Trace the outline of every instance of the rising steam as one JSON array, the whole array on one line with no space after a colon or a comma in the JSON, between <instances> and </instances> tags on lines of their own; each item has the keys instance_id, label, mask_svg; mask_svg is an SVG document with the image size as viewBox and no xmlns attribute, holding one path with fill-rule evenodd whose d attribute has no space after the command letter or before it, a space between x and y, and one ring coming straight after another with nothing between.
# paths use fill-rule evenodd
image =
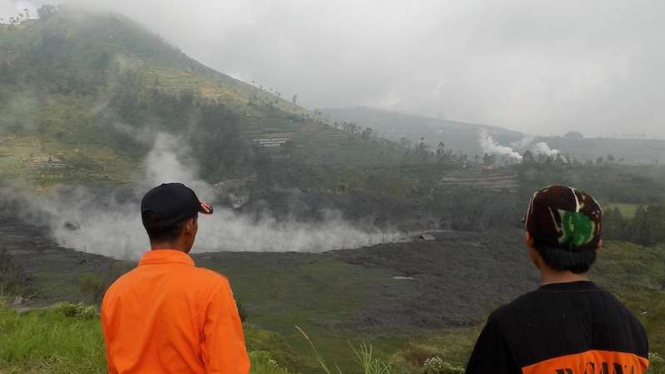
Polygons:
<instances>
[{"instance_id":1,"label":"rising steam","mask_svg":"<svg viewBox=\"0 0 665 374\"><path fill-rule=\"evenodd\" d=\"M49 226L52 237L59 245L80 251L99 254L121 259L137 259L148 249L149 244L140 219L139 202L142 195L150 188L164 182L182 182L194 189L202 200L214 200L215 193L214 188L197 177L197 169L188 157L189 151L173 136L161 134L156 136L153 148L148 154L144 163L144 179L134 187L135 192L128 196L117 193L105 193L93 192L86 188L60 189L47 196L25 198L23 203L29 206L27 210L38 213L36 219ZM327 212L323 221L319 223L305 223L294 221L280 221L267 214L258 220L217 206L214 215L199 217L199 234L194 248L194 252L229 251L299 251L318 252L346 248L353 248L403 240L403 236L395 232L382 231L375 228L361 229L344 220L339 213Z\"/></svg>"},{"instance_id":2,"label":"rising steam","mask_svg":"<svg viewBox=\"0 0 665 374\"><path fill-rule=\"evenodd\" d=\"M480 132L480 144L484 152L488 154L503 156L520 161L522 160L522 156L511 147L505 146L498 144L496 140L489 134L487 130L483 129Z\"/></svg>"},{"instance_id":3,"label":"rising steam","mask_svg":"<svg viewBox=\"0 0 665 374\"><path fill-rule=\"evenodd\" d=\"M522 161L523 158L519 151L523 152L528 150L537 155L542 154L549 157L561 156L561 152L557 149L552 149L547 143L540 141L539 143L534 136L525 136L519 141L511 143L510 146L504 146L499 144L486 129L481 129L479 141L484 153L502 156L519 161Z\"/></svg>"}]
</instances>

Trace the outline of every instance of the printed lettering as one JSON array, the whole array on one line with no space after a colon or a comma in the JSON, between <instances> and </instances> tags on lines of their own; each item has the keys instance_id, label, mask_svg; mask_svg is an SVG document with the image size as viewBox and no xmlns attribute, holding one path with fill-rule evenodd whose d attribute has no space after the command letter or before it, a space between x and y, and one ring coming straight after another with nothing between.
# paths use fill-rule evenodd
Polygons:
<instances>
[{"instance_id":1,"label":"printed lettering","mask_svg":"<svg viewBox=\"0 0 665 374\"><path fill-rule=\"evenodd\" d=\"M596 364L593 362L587 362L587 365L586 363L584 374L593 374L597 373L595 371Z\"/></svg>"}]
</instances>

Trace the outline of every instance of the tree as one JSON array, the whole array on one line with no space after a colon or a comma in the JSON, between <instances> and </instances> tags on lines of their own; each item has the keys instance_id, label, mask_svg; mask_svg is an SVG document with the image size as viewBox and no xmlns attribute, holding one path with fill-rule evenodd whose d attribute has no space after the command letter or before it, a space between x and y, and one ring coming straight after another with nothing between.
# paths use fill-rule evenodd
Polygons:
<instances>
[{"instance_id":1,"label":"tree","mask_svg":"<svg viewBox=\"0 0 665 374\"><path fill-rule=\"evenodd\" d=\"M439 156L441 156L445 154L445 143L442 141L440 141L437 147L436 154Z\"/></svg>"},{"instance_id":2,"label":"tree","mask_svg":"<svg viewBox=\"0 0 665 374\"><path fill-rule=\"evenodd\" d=\"M647 209L643 206L641 206L636 209L635 215L629 227L629 233L628 238L631 242L646 246L650 246L655 244L653 232L653 228L650 224Z\"/></svg>"},{"instance_id":3,"label":"tree","mask_svg":"<svg viewBox=\"0 0 665 374\"><path fill-rule=\"evenodd\" d=\"M614 240L627 240L626 233L626 221L623 216L620 210L616 207L608 210L605 214L603 218L604 223L603 230L603 234L607 239Z\"/></svg>"},{"instance_id":4,"label":"tree","mask_svg":"<svg viewBox=\"0 0 665 374\"><path fill-rule=\"evenodd\" d=\"M483 161L484 165L488 166L492 165L496 163L496 156L492 154L485 153L483 157Z\"/></svg>"},{"instance_id":5,"label":"tree","mask_svg":"<svg viewBox=\"0 0 665 374\"><path fill-rule=\"evenodd\" d=\"M568 139L575 139L579 140L584 139L584 135L581 133L572 131L567 133L563 136L563 138Z\"/></svg>"},{"instance_id":6,"label":"tree","mask_svg":"<svg viewBox=\"0 0 665 374\"><path fill-rule=\"evenodd\" d=\"M295 94L292 99L293 104L297 104L298 95L296 94Z\"/></svg>"},{"instance_id":7,"label":"tree","mask_svg":"<svg viewBox=\"0 0 665 374\"><path fill-rule=\"evenodd\" d=\"M56 13L57 13L58 9L57 7L49 4L42 5L37 11L40 19L46 20L50 17Z\"/></svg>"},{"instance_id":8,"label":"tree","mask_svg":"<svg viewBox=\"0 0 665 374\"><path fill-rule=\"evenodd\" d=\"M361 134L362 139L367 140L367 141L370 140L373 132L373 129L369 127L368 127L364 129Z\"/></svg>"},{"instance_id":9,"label":"tree","mask_svg":"<svg viewBox=\"0 0 665 374\"><path fill-rule=\"evenodd\" d=\"M534 153L529 150L528 150L524 152L523 157L523 163L526 164L533 164L535 163L535 159L533 154Z\"/></svg>"},{"instance_id":10,"label":"tree","mask_svg":"<svg viewBox=\"0 0 665 374\"><path fill-rule=\"evenodd\" d=\"M614 162L616 160L614 156L611 154L610 153L607 157L607 162L610 163Z\"/></svg>"}]
</instances>

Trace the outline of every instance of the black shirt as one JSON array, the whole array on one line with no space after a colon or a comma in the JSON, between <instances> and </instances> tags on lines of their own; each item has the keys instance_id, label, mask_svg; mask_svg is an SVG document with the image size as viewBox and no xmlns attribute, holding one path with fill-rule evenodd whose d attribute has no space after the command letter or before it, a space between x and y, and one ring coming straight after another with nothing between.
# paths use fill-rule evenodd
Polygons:
<instances>
[{"instance_id":1,"label":"black shirt","mask_svg":"<svg viewBox=\"0 0 665 374\"><path fill-rule=\"evenodd\" d=\"M535 373L542 374L642 374L648 366L648 340L644 329L635 316L612 295L596 286L593 282L582 281L546 285L515 300L511 303L496 310L490 317L477 342L468 364L466 374L508 374L517 373L530 374Z\"/></svg>"}]
</instances>

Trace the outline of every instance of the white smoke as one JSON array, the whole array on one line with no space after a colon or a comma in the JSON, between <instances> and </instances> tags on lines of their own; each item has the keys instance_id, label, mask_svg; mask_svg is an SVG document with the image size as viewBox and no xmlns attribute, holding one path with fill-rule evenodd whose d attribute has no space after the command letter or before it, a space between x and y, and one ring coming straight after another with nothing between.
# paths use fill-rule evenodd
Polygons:
<instances>
[{"instance_id":1,"label":"white smoke","mask_svg":"<svg viewBox=\"0 0 665 374\"><path fill-rule=\"evenodd\" d=\"M479 141L482 148L485 153L495 155L504 156L520 161L522 160L522 156L511 147L498 144L496 140L492 137L486 129L481 129L480 133L480 137Z\"/></svg>"},{"instance_id":2,"label":"white smoke","mask_svg":"<svg viewBox=\"0 0 665 374\"><path fill-rule=\"evenodd\" d=\"M511 147L515 149L523 151L523 152L528 150L535 154L535 155L542 154L549 157L561 156L562 154L560 150L556 149L552 149L547 143L542 141L538 142L536 137L529 135L525 135L521 140L511 143Z\"/></svg>"},{"instance_id":3,"label":"white smoke","mask_svg":"<svg viewBox=\"0 0 665 374\"><path fill-rule=\"evenodd\" d=\"M123 197L113 193L100 194L85 188L58 189L46 196L29 196L24 202L32 212L39 212L50 228L52 237L61 246L85 252L94 253L125 260L137 260L150 246L141 222L139 204L140 197L151 188L165 182L182 182L192 188L202 200L214 199L214 188L197 177L197 169L189 157L189 150L180 146L178 139L170 135L160 134L155 137L154 146L144 161L144 177L135 187L135 196ZM265 215L259 220L236 213L232 210L216 207L213 216L201 216L199 220L199 231L193 252L238 251L297 251L318 252L337 249L352 248L404 240L404 236L394 231L382 231L375 228L361 229L344 220L339 213L329 212L321 223L304 223L293 220L280 221L269 215Z\"/></svg>"},{"instance_id":4,"label":"white smoke","mask_svg":"<svg viewBox=\"0 0 665 374\"><path fill-rule=\"evenodd\" d=\"M556 149L551 149L547 143L543 142L537 142L530 147L530 150L536 154L543 154L547 156L555 156L562 155L560 151Z\"/></svg>"}]
</instances>

